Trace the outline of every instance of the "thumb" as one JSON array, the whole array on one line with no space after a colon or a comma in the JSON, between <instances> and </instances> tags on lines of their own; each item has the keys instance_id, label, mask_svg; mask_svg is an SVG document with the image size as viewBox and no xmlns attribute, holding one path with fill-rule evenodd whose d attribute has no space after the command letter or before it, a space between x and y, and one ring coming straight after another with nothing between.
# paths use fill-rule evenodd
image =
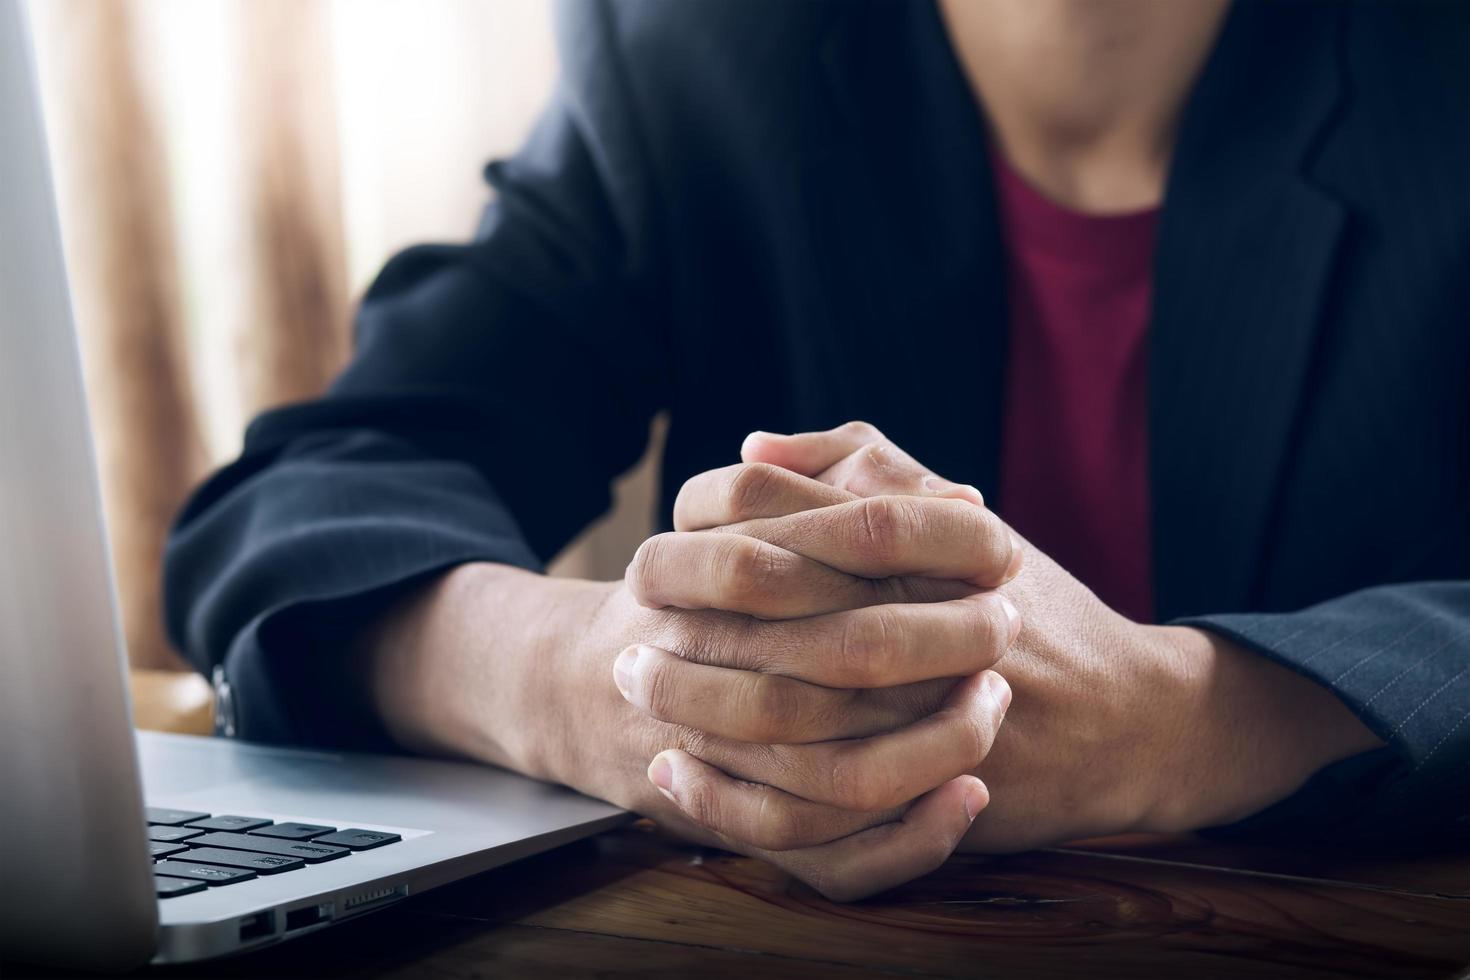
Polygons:
<instances>
[{"instance_id":1,"label":"thumb","mask_svg":"<svg viewBox=\"0 0 1470 980\"><path fill-rule=\"evenodd\" d=\"M881 431L869 423L854 421L830 430L790 435L761 432L752 432L742 445L741 455L744 462L762 462L788 469L840 489L865 497L889 494L955 498L983 506L984 500L978 489L970 485L954 483L935 474L885 437Z\"/></svg>"}]
</instances>

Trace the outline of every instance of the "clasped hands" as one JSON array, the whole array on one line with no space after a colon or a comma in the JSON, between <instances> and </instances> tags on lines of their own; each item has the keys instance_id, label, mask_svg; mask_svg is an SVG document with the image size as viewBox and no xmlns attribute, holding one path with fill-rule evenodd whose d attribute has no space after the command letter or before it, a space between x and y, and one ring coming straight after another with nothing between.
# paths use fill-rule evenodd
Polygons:
<instances>
[{"instance_id":1,"label":"clasped hands","mask_svg":"<svg viewBox=\"0 0 1470 980\"><path fill-rule=\"evenodd\" d=\"M1127 830L1178 832L1240 819L1289 794L1325 764L1381 744L1329 690L1200 628L1138 624L1118 614L986 508L977 490L940 479L865 423L851 423L829 432L747 438L740 464L693 476L675 501L675 531L648 539L618 583L554 578L491 562L462 563L386 609L361 636L370 697L391 738L410 749L472 758L566 785L647 815L692 839L769 860L833 899L859 898L927 873L958 848L998 853Z\"/></svg>"},{"instance_id":2,"label":"clasped hands","mask_svg":"<svg viewBox=\"0 0 1470 980\"><path fill-rule=\"evenodd\" d=\"M629 704L665 727L665 744L647 768L647 778L678 812L653 815L723 847L766 857L835 899L858 898L937 868L962 842L988 850L1006 850L1131 827L1141 819L1144 796L1117 776L1141 749L1128 724L1129 684L1152 660L1121 666L1099 662L1100 640L1140 628L1112 612L986 509L977 489L939 479L864 422L830 431L786 437L756 432L742 446L743 463L697 475L684 485L675 504L675 531L647 539L628 568L621 597L629 635L638 637L612 663L613 682ZM1039 620L1015 673L1031 709L1016 723L1005 720L1012 700L1008 652L1021 634L1025 609Z\"/></svg>"}]
</instances>

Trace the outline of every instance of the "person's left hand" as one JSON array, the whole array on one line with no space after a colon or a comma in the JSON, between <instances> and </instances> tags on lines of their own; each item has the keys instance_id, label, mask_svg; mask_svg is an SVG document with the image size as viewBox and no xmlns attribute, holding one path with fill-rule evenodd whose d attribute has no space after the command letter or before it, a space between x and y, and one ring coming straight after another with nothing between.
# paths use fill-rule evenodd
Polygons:
<instances>
[{"instance_id":1,"label":"person's left hand","mask_svg":"<svg viewBox=\"0 0 1470 980\"><path fill-rule=\"evenodd\" d=\"M965 838L970 850L1010 851L1066 840L1135 830L1182 831L1240 819L1289 794L1324 764L1373 747L1377 741L1329 691L1201 629L1136 624L1110 609L1078 581L1035 548L1028 548L1021 574L1000 589L1020 608L1023 629L999 669L1014 690L1013 706L990 754L976 772L991 789L992 801ZM857 496L901 495L942 496L981 501L976 490L938 478L865 423L851 423L833 431L789 436L754 433L741 448L746 465L775 464ZM766 540L776 514L831 505L831 496L793 497L787 487L780 501L743 498L736 507L706 508L699 516L703 525Z\"/></svg>"}]
</instances>

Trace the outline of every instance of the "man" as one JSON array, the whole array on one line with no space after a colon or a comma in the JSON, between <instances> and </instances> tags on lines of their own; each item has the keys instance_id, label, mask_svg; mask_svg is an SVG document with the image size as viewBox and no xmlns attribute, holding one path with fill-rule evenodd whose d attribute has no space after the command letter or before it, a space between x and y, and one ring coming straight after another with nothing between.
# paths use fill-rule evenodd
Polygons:
<instances>
[{"instance_id":1,"label":"man","mask_svg":"<svg viewBox=\"0 0 1470 980\"><path fill-rule=\"evenodd\" d=\"M473 244L412 249L390 262L362 304L356 359L325 398L257 419L241 458L206 484L179 519L167 569L168 622L178 643L230 688L234 730L245 738L408 748L461 755L556 780L646 813L694 837L771 859L832 897L855 898L928 871L957 847L1002 851L1117 830L1205 830L1286 840L1464 839L1470 780L1470 330L1464 6L1065 0L827 3L582 0L561 8L562 85L522 153L486 171L498 193ZM535 571L608 504L608 480L637 460L656 412L669 412L661 525L616 584L550 580Z\"/></svg>"}]
</instances>

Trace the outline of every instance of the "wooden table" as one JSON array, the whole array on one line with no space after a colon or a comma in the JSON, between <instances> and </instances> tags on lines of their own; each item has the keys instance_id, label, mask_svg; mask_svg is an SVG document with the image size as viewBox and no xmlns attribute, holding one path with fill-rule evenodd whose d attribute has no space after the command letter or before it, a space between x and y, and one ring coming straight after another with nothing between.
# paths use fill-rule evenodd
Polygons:
<instances>
[{"instance_id":1,"label":"wooden table","mask_svg":"<svg viewBox=\"0 0 1470 980\"><path fill-rule=\"evenodd\" d=\"M513 865L248 957L147 972L158 977L483 977L487 976L822 977L1008 977L1047 978L1470 977L1470 853L1387 860L1367 853L1334 857L1175 838L1122 838L995 859L958 857L936 874L864 903L832 904L762 862L680 845L644 823ZM155 677L139 703L139 723L178 730L197 720L201 706Z\"/></svg>"},{"instance_id":2,"label":"wooden table","mask_svg":"<svg viewBox=\"0 0 1470 980\"><path fill-rule=\"evenodd\" d=\"M510 976L801 977L1180 977L1446 977L1462 975L1470 958L1470 862L1465 856L1410 860L1334 859L1180 839L1123 839L995 859L959 858L934 875L870 901L849 905L830 903L761 862L676 844L644 823L426 894L371 916L245 958L154 973L161 976L460 977Z\"/></svg>"}]
</instances>

